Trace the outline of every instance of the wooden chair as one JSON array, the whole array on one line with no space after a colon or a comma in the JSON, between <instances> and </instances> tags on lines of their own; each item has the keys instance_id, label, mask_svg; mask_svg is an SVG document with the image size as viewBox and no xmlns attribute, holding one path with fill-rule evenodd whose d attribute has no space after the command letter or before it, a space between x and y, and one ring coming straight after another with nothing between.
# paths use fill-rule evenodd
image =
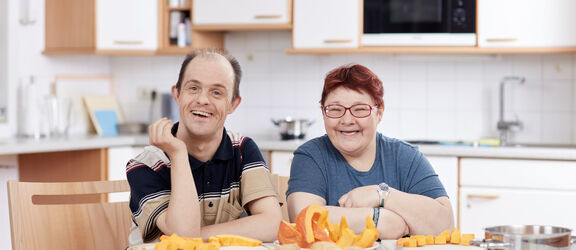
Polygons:
<instances>
[{"instance_id":1,"label":"wooden chair","mask_svg":"<svg viewBox=\"0 0 576 250\"><path fill-rule=\"evenodd\" d=\"M46 249L68 250L123 249L128 247L128 236L130 232L131 220L131 213L127 202L108 203L106 193L125 192L131 190L126 180L120 181L67 182L47 183L8 181L8 186L10 217L12 236L12 246L14 250Z\"/></svg>"},{"instance_id":2,"label":"wooden chair","mask_svg":"<svg viewBox=\"0 0 576 250\"><path fill-rule=\"evenodd\" d=\"M280 176L276 174L272 174L272 181L279 195L279 202L281 203L281 207L283 216L283 220L290 222L290 220L288 214L288 210L286 198L286 192L288 188L288 183L289 177L287 176Z\"/></svg>"}]
</instances>

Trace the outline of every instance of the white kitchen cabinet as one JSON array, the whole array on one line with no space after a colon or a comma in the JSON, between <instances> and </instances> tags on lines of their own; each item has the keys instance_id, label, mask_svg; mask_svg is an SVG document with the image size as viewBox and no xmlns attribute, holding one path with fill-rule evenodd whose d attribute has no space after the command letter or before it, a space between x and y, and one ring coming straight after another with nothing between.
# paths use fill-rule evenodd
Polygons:
<instances>
[{"instance_id":1,"label":"white kitchen cabinet","mask_svg":"<svg viewBox=\"0 0 576 250\"><path fill-rule=\"evenodd\" d=\"M290 176L290 172L292 161L294 156L292 151L271 151L270 154L270 164L271 172L280 176Z\"/></svg>"},{"instance_id":2,"label":"white kitchen cabinet","mask_svg":"<svg viewBox=\"0 0 576 250\"><path fill-rule=\"evenodd\" d=\"M555 0L552 2L545 0L532 0L528 1L516 0L478 0L478 41L479 47L565 47L576 46L576 29L573 28L573 24L576 23L576 15L573 14L576 9L576 1L570 0Z\"/></svg>"},{"instance_id":3,"label":"white kitchen cabinet","mask_svg":"<svg viewBox=\"0 0 576 250\"><path fill-rule=\"evenodd\" d=\"M287 0L193 0L193 25L231 25L254 24L289 24L291 21L291 1Z\"/></svg>"},{"instance_id":4,"label":"white kitchen cabinet","mask_svg":"<svg viewBox=\"0 0 576 250\"><path fill-rule=\"evenodd\" d=\"M156 50L158 47L158 0L96 0L96 30L97 50Z\"/></svg>"},{"instance_id":5,"label":"white kitchen cabinet","mask_svg":"<svg viewBox=\"0 0 576 250\"><path fill-rule=\"evenodd\" d=\"M573 214L576 209L576 183L573 179L576 174L576 162L572 161L519 160L505 159L485 159L463 158L460 163L461 184L460 197L460 228L462 232L474 233L478 236L483 236L483 229L490 226L516 224L535 224L561 226L576 229L576 223Z\"/></svg>"},{"instance_id":6,"label":"white kitchen cabinet","mask_svg":"<svg viewBox=\"0 0 576 250\"><path fill-rule=\"evenodd\" d=\"M454 216L454 220L455 226L457 223L458 194L458 157L452 156L426 156L426 157L433 167L448 194L453 210Z\"/></svg>"},{"instance_id":7,"label":"white kitchen cabinet","mask_svg":"<svg viewBox=\"0 0 576 250\"><path fill-rule=\"evenodd\" d=\"M121 146L117 147L112 147L108 148L108 180L126 180L126 166L129 160L133 158L140 153L143 152L144 147L138 146ZM129 201L129 195L128 191L123 193L113 193L109 194L109 201L119 202L122 201Z\"/></svg>"},{"instance_id":8,"label":"white kitchen cabinet","mask_svg":"<svg viewBox=\"0 0 576 250\"><path fill-rule=\"evenodd\" d=\"M360 26L360 0L294 0L293 37L293 48L359 48Z\"/></svg>"}]
</instances>

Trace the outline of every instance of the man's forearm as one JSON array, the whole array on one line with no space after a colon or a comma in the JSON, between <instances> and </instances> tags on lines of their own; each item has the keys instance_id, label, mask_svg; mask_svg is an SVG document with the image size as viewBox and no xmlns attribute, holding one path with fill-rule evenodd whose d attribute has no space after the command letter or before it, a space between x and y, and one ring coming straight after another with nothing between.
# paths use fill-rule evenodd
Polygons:
<instances>
[{"instance_id":1,"label":"man's forearm","mask_svg":"<svg viewBox=\"0 0 576 250\"><path fill-rule=\"evenodd\" d=\"M172 187L169 205L164 215L159 218L158 226L164 234L169 234L176 233L182 236L191 237L199 237L200 233L201 217L198 197L195 184L187 158L187 153L183 153L172 157L171 178Z\"/></svg>"},{"instance_id":2,"label":"man's forearm","mask_svg":"<svg viewBox=\"0 0 576 250\"><path fill-rule=\"evenodd\" d=\"M230 234L239 235L256 239L266 242L272 242L276 240L277 236L278 228L281 214L258 214L245 217L224 223L210 225L202 227L201 237L206 240L212 236L222 234Z\"/></svg>"}]
</instances>

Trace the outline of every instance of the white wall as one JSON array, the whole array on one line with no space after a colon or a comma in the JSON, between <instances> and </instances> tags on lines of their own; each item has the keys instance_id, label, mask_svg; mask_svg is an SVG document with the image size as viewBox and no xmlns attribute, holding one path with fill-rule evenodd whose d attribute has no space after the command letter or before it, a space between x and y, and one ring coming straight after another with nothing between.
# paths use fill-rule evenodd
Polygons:
<instances>
[{"instance_id":1,"label":"white wall","mask_svg":"<svg viewBox=\"0 0 576 250\"><path fill-rule=\"evenodd\" d=\"M497 137L496 123L498 119L498 86L502 77L512 75L524 76L527 80L524 85L508 85L507 119L513 119L515 115L525 124L524 130L515 134L511 139L517 142L546 143L576 143L576 89L575 84L576 56L569 54L531 55L400 55L378 54L312 55L286 55L283 50L291 46L291 34L287 31L268 32L229 32L226 37L226 47L239 61L245 73L240 87L243 101L237 110L229 118L227 125L230 129L258 138L278 138L278 131L269 119L289 116L316 120L309 132L309 138L323 134L322 119L318 104L325 74L334 67L351 62L364 64L377 73L384 83L386 112L378 129L386 135L407 139L474 140L484 137ZM129 120L148 121L148 103L136 98L135 86L140 85L156 88L167 92L176 79L183 56L130 57L110 57L110 69L115 78L119 93L124 93L120 102Z\"/></svg>"}]
</instances>

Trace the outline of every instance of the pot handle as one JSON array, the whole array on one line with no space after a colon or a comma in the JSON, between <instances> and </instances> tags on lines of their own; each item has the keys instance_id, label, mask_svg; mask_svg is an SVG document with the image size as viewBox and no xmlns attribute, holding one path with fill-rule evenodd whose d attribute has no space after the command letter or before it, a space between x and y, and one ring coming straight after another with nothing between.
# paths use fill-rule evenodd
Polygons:
<instances>
[{"instance_id":1,"label":"pot handle","mask_svg":"<svg viewBox=\"0 0 576 250\"><path fill-rule=\"evenodd\" d=\"M485 248L490 250L495 249L504 249L510 246L510 244L506 242L498 241L490 239L485 239L483 240L472 240L470 241L470 245L477 246L483 248Z\"/></svg>"},{"instance_id":2,"label":"pot handle","mask_svg":"<svg viewBox=\"0 0 576 250\"><path fill-rule=\"evenodd\" d=\"M279 126L280 122L281 121L279 121L272 119L271 118L272 123L277 126Z\"/></svg>"}]
</instances>

